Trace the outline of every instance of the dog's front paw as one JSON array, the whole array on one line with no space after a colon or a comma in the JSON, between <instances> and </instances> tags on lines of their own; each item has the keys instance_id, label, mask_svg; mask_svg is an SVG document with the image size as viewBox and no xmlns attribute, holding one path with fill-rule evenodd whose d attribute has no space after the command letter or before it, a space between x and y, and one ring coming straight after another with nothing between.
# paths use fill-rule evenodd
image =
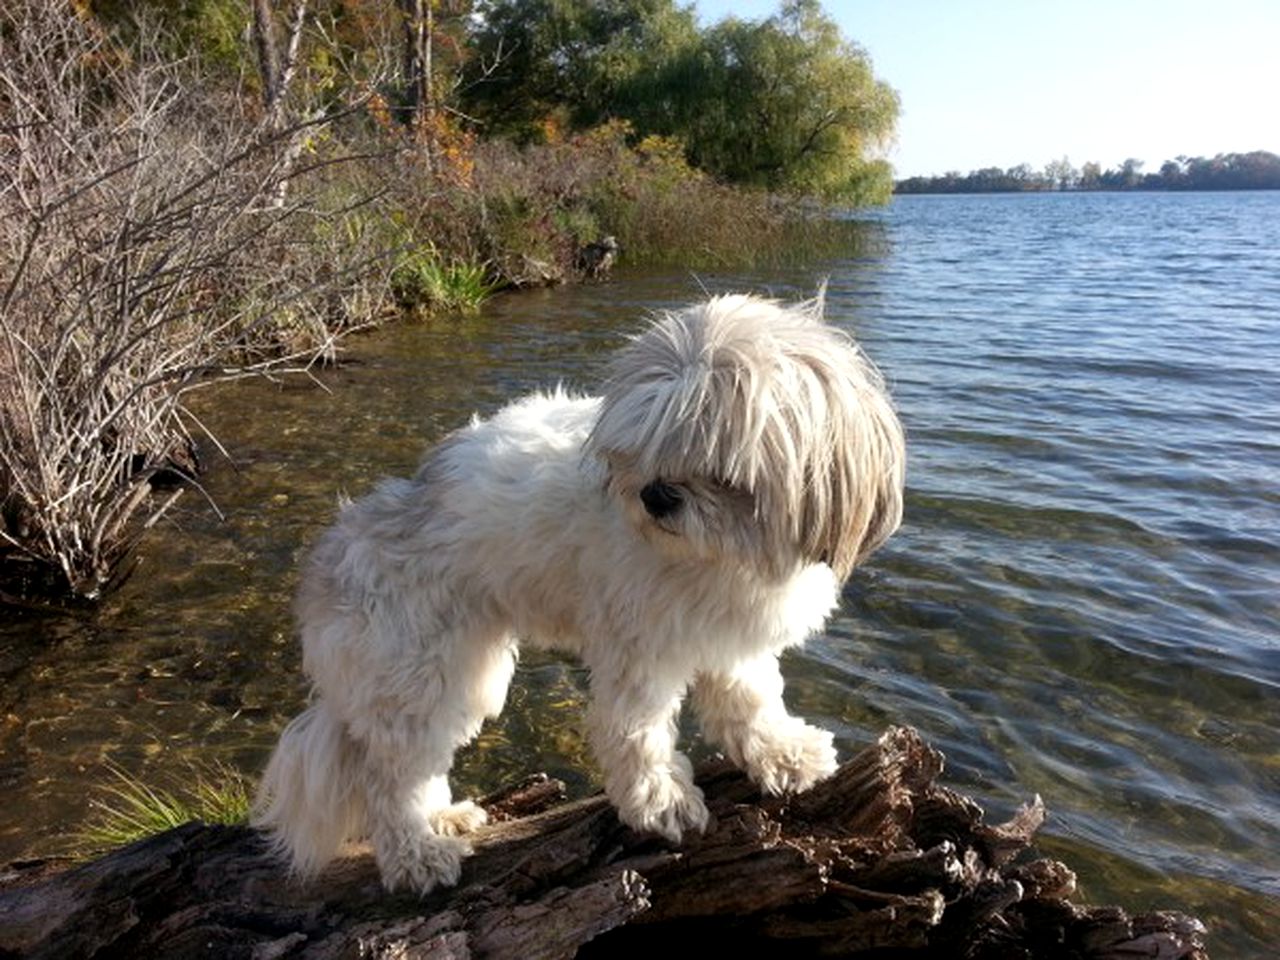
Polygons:
<instances>
[{"instance_id":1,"label":"dog's front paw","mask_svg":"<svg viewBox=\"0 0 1280 960\"><path fill-rule=\"evenodd\" d=\"M440 887L456 885L460 877L462 860L472 853L470 842L454 836L446 836L420 831L389 831L374 837L375 856L383 885L390 892L405 890L424 895Z\"/></svg>"},{"instance_id":2,"label":"dog's front paw","mask_svg":"<svg viewBox=\"0 0 1280 960\"><path fill-rule=\"evenodd\" d=\"M428 821L438 834L454 836L473 832L488 822L488 816L485 810L470 800L465 800L434 811L428 815Z\"/></svg>"},{"instance_id":3,"label":"dog's front paw","mask_svg":"<svg viewBox=\"0 0 1280 960\"><path fill-rule=\"evenodd\" d=\"M796 718L789 718L786 724L755 735L743 747L743 764L752 780L767 794L777 795L803 792L837 770L837 760L832 733L807 724Z\"/></svg>"},{"instance_id":4,"label":"dog's front paw","mask_svg":"<svg viewBox=\"0 0 1280 960\"><path fill-rule=\"evenodd\" d=\"M685 830L704 831L709 821L709 815L701 789L690 781L668 775L648 773L627 790L627 795L617 803L618 814L623 823L637 831L657 833L674 843L680 843Z\"/></svg>"}]
</instances>

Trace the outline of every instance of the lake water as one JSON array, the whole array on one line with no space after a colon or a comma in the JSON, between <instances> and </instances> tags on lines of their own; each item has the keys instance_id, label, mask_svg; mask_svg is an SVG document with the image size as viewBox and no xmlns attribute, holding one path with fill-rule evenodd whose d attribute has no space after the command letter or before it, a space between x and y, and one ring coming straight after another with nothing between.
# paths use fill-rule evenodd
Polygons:
<instances>
[{"instance_id":1,"label":"lake water","mask_svg":"<svg viewBox=\"0 0 1280 960\"><path fill-rule=\"evenodd\" d=\"M380 474L410 472L423 444L536 384L592 385L603 356L648 308L679 305L708 290L750 289L805 296L827 279L829 317L854 332L886 374L909 432L908 499L904 527L852 580L830 629L785 661L792 709L834 730L847 754L893 723L914 724L948 756L948 782L980 798L998 818L1038 791L1052 812L1039 847L1080 872L1085 900L1194 911L1212 926L1215 957L1272 957L1280 934L1280 193L907 197L867 217L868 244L846 259L755 275L620 272L611 284L498 298L479 319L390 330L349 344L353 364L323 376L325 390L302 380L221 387L199 405L236 462L215 461L205 485L226 518L221 521L192 493L144 545L136 575L92 616L4 614L0 641L0 860L56 850L107 778L104 760L156 782L184 777L192 758L258 770L278 730L305 698L287 608L301 549L329 520L338 493L360 494ZM584 791L594 782L582 735L583 673L569 661L530 655L521 665L506 713L461 758L456 772L461 790L484 790L527 770L545 769Z\"/></svg>"}]
</instances>

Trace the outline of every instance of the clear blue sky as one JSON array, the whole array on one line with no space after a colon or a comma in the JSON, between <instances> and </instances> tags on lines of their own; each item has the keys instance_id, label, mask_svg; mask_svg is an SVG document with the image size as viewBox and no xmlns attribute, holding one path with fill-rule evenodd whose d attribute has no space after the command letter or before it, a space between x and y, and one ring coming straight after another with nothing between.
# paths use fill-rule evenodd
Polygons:
<instances>
[{"instance_id":1,"label":"clear blue sky","mask_svg":"<svg viewBox=\"0 0 1280 960\"><path fill-rule=\"evenodd\" d=\"M1144 161L1149 172L1177 154L1200 155L1261 149L1280 153L1280 0L913 0L825 0L824 7L846 34L869 52L877 75L899 91L902 103L897 142L887 153L899 177L1029 163L1034 169L1066 154L1077 167L1091 159L1111 168L1130 156ZM777 0L696 0L699 18L710 23L730 14L746 19L765 18L777 9Z\"/></svg>"}]
</instances>

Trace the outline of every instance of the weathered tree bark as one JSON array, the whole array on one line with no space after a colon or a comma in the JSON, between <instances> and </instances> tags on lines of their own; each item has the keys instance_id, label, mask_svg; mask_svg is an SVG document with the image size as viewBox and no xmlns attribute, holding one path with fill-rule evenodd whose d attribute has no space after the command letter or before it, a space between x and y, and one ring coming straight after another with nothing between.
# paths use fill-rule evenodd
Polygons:
<instances>
[{"instance_id":1,"label":"weathered tree bark","mask_svg":"<svg viewBox=\"0 0 1280 960\"><path fill-rule=\"evenodd\" d=\"M434 37L434 8L431 0L399 0L404 35L403 54L404 109L406 122L411 122L435 109L432 60Z\"/></svg>"},{"instance_id":2,"label":"weathered tree bark","mask_svg":"<svg viewBox=\"0 0 1280 960\"><path fill-rule=\"evenodd\" d=\"M286 125L284 102L296 71L302 34L306 16L307 0L295 0L289 17L285 50L282 58L277 42L275 21L271 0L252 0L253 30L260 77L263 88L263 103L269 129L278 132Z\"/></svg>"},{"instance_id":3,"label":"weathered tree bark","mask_svg":"<svg viewBox=\"0 0 1280 960\"><path fill-rule=\"evenodd\" d=\"M623 956L665 950L683 953L710 937L715 950L749 955L1014 958L1206 958L1199 921L1171 911L1132 917L1117 908L1080 907L1068 901L1076 881L1066 865L1030 856L1028 843L1045 816L1038 797L1006 824L989 827L976 803L937 784L943 759L911 730L894 728L807 794L788 800L762 799L741 774L722 764L705 767L700 778L715 819L705 835L676 848L622 827L602 796L564 804L561 785L540 776L486 800L494 822L479 833L459 886L424 899L383 893L368 851L357 851L308 885L288 880L251 829L188 825L76 868L48 875L48 864L14 865L0 881L0 957L410 958Z\"/></svg>"},{"instance_id":4,"label":"weathered tree bark","mask_svg":"<svg viewBox=\"0 0 1280 960\"><path fill-rule=\"evenodd\" d=\"M253 26L253 36L255 43L260 78L262 83L264 106L270 114L281 97L280 82L281 69L271 0L252 0Z\"/></svg>"},{"instance_id":5,"label":"weathered tree bark","mask_svg":"<svg viewBox=\"0 0 1280 960\"><path fill-rule=\"evenodd\" d=\"M264 117L264 131L269 137L284 133L289 118L285 103L297 69L302 36L307 16L307 0L294 0L289 17L283 57L278 46L272 0L252 0L253 30L263 97ZM279 161L279 174L270 188L269 203L272 208L283 208L287 198L291 177L304 147L306 125L298 125L290 136L285 139Z\"/></svg>"}]
</instances>

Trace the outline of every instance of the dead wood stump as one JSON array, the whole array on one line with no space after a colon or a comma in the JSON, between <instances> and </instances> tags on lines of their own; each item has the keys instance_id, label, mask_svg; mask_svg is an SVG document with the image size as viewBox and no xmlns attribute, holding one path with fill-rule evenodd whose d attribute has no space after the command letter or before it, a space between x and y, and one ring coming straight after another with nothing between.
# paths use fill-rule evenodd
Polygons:
<instances>
[{"instance_id":1,"label":"dead wood stump","mask_svg":"<svg viewBox=\"0 0 1280 960\"><path fill-rule=\"evenodd\" d=\"M1028 847L1046 812L1038 797L1003 825L989 827L975 802L937 784L943 758L910 729L893 728L816 788L791 800L763 799L742 774L723 763L705 766L699 779L715 819L705 835L676 848L621 826L603 796L565 804L561 784L539 776L484 800L494 822L476 835L476 856L467 862L459 887L423 898L383 893L369 851L355 851L309 885L290 881L250 828L191 824L59 873L48 863L13 864L0 875L0 958L148 957L291 958L494 958L612 957L687 950L696 942L752 955L955 958L1063 958L1193 960L1207 959L1200 922L1173 911L1132 917L1117 908L1073 905L1074 875L1064 864L1032 857Z\"/></svg>"}]
</instances>

